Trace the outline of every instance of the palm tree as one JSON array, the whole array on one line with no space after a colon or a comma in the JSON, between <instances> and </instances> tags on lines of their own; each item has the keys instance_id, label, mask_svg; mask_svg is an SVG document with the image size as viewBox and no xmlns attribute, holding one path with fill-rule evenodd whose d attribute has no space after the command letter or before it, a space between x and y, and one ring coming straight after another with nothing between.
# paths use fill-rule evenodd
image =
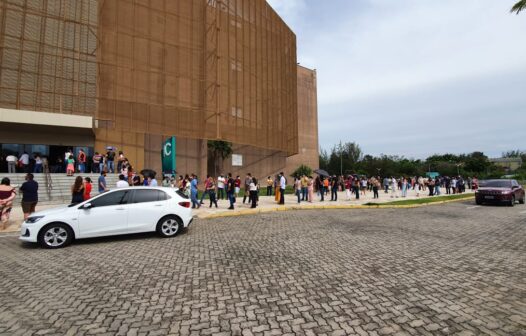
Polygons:
<instances>
[{"instance_id":1,"label":"palm tree","mask_svg":"<svg viewBox=\"0 0 526 336\"><path fill-rule=\"evenodd\" d=\"M233 153L232 145L233 144L229 142L216 140L217 141L209 140L207 146L210 152L212 153L214 161L214 176L218 176L217 175L218 166L222 166L222 161L227 158ZM221 165L219 163L219 159L221 159Z\"/></svg>"},{"instance_id":2,"label":"palm tree","mask_svg":"<svg viewBox=\"0 0 526 336\"><path fill-rule=\"evenodd\" d=\"M522 11L522 10L526 10L526 0L520 0L512 7L511 12L516 12L516 14L520 14L518 13Z\"/></svg>"}]
</instances>

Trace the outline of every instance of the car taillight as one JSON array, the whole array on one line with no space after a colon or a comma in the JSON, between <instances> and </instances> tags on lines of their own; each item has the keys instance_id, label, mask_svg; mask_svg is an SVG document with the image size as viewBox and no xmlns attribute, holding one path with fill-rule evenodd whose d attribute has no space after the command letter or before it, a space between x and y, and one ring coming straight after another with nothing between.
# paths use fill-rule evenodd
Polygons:
<instances>
[{"instance_id":1,"label":"car taillight","mask_svg":"<svg viewBox=\"0 0 526 336\"><path fill-rule=\"evenodd\" d=\"M183 207L188 208L190 208L191 204L190 202L179 202L178 204Z\"/></svg>"}]
</instances>

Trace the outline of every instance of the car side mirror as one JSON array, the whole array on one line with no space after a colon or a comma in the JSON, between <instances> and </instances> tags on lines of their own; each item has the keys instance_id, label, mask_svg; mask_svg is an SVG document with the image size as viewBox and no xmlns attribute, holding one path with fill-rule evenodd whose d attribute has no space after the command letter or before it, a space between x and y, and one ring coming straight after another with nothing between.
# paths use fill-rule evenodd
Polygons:
<instances>
[{"instance_id":1,"label":"car side mirror","mask_svg":"<svg viewBox=\"0 0 526 336\"><path fill-rule=\"evenodd\" d=\"M86 210L87 210L92 208L92 204L90 203L86 203L80 208Z\"/></svg>"},{"instance_id":2,"label":"car side mirror","mask_svg":"<svg viewBox=\"0 0 526 336\"><path fill-rule=\"evenodd\" d=\"M512 190L517 189L520 187L518 186L512 186Z\"/></svg>"}]
</instances>

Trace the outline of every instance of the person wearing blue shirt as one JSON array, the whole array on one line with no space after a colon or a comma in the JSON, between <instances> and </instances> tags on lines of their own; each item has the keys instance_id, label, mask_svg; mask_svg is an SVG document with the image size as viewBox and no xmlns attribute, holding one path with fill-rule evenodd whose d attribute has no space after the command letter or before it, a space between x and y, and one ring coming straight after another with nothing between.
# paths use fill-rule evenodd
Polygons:
<instances>
[{"instance_id":1,"label":"person wearing blue shirt","mask_svg":"<svg viewBox=\"0 0 526 336\"><path fill-rule=\"evenodd\" d=\"M99 193L104 193L106 190L107 192L107 185L105 177L106 176L106 172L103 170L100 175L98 179L98 189Z\"/></svg>"},{"instance_id":2,"label":"person wearing blue shirt","mask_svg":"<svg viewBox=\"0 0 526 336\"><path fill-rule=\"evenodd\" d=\"M200 204L198 198L198 187L197 189L198 184L198 180L196 175L194 174L192 174L191 179L191 183L190 181L191 187L191 197L192 207L193 209L198 208L200 208Z\"/></svg>"}]
</instances>

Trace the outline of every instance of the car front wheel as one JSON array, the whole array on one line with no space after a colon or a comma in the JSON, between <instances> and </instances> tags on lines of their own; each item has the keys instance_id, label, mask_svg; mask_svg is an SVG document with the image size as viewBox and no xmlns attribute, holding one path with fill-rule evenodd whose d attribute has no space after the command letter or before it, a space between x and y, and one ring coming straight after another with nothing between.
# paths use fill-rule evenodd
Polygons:
<instances>
[{"instance_id":1,"label":"car front wheel","mask_svg":"<svg viewBox=\"0 0 526 336\"><path fill-rule=\"evenodd\" d=\"M182 228L182 224L179 218L174 216L166 216L159 221L157 225L157 233L161 236L167 238L176 236Z\"/></svg>"},{"instance_id":2,"label":"car front wheel","mask_svg":"<svg viewBox=\"0 0 526 336\"><path fill-rule=\"evenodd\" d=\"M37 240L40 245L46 248L52 249L61 248L66 246L70 244L73 238L73 233L70 227L64 224L60 223L51 223L46 226L39 232Z\"/></svg>"},{"instance_id":3,"label":"car front wheel","mask_svg":"<svg viewBox=\"0 0 526 336\"><path fill-rule=\"evenodd\" d=\"M525 204L525 200L526 196L524 196L520 199L519 200L519 204Z\"/></svg>"},{"instance_id":4,"label":"car front wheel","mask_svg":"<svg viewBox=\"0 0 526 336\"><path fill-rule=\"evenodd\" d=\"M513 207L515 204L515 196L513 195L509 204L509 206Z\"/></svg>"}]
</instances>

